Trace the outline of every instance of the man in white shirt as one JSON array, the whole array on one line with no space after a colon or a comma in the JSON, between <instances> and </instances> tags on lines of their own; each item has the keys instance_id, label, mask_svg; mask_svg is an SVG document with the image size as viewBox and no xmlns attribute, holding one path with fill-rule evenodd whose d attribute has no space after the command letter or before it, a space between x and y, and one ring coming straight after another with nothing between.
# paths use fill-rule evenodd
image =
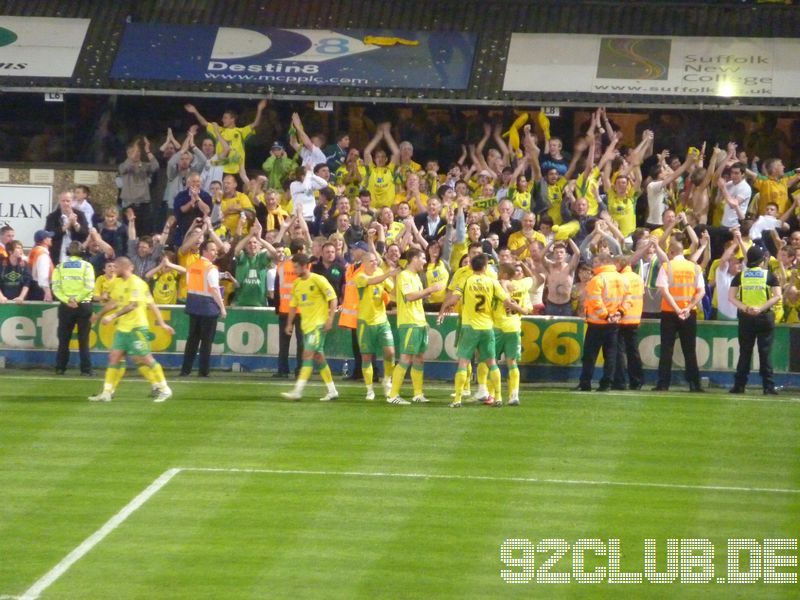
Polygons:
<instances>
[{"instance_id":1,"label":"man in white shirt","mask_svg":"<svg viewBox=\"0 0 800 600\"><path fill-rule=\"evenodd\" d=\"M662 164L655 167L651 174L653 181L647 185L646 189L648 204L648 214L646 224L652 228L660 227L663 225L662 214L669 207L668 194L668 187L683 174L690 166L696 162L697 156L689 154L681 165L675 170L670 169L666 164Z\"/></svg>"},{"instance_id":2,"label":"man in white shirt","mask_svg":"<svg viewBox=\"0 0 800 600\"><path fill-rule=\"evenodd\" d=\"M719 320L737 320L737 308L730 301L728 297L728 293L735 275L741 272L741 259L736 257L736 253L740 246L742 239L740 229L733 230L733 239L721 257L715 275L715 289L717 297L717 314L716 318Z\"/></svg>"},{"instance_id":3,"label":"man in white shirt","mask_svg":"<svg viewBox=\"0 0 800 600\"><path fill-rule=\"evenodd\" d=\"M746 167L740 163L735 163L730 169L730 181L726 181L721 178L719 182L719 187L724 203L723 214L721 222L722 227L731 228L739 225L739 222L745 218L752 194L752 191L745 179L745 175Z\"/></svg>"},{"instance_id":4,"label":"man in white shirt","mask_svg":"<svg viewBox=\"0 0 800 600\"><path fill-rule=\"evenodd\" d=\"M759 216L753 224L750 230L750 237L753 241L763 245L760 241L764 233L773 230L781 229L788 230L789 226L786 221L800 204L800 199L797 199L783 215L778 216L779 207L776 203L771 202L766 205L766 214Z\"/></svg>"},{"instance_id":5,"label":"man in white shirt","mask_svg":"<svg viewBox=\"0 0 800 600\"><path fill-rule=\"evenodd\" d=\"M89 188L84 185L76 185L73 190L73 209L83 212L85 216L90 229L93 228L93 224L94 210L89 200L90 192Z\"/></svg>"},{"instance_id":6,"label":"man in white shirt","mask_svg":"<svg viewBox=\"0 0 800 600\"><path fill-rule=\"evenodd\" d=\"M302 166L312 170L317 165L323 163L327 164L327 158L320 148L324 143L324 138L320 135L315 135L310 138L304 129L298 113L292 113L292 125L296 132L294 136L290 136L290 145L299 153L302 160Z\"/></svg>"}]
</instances>

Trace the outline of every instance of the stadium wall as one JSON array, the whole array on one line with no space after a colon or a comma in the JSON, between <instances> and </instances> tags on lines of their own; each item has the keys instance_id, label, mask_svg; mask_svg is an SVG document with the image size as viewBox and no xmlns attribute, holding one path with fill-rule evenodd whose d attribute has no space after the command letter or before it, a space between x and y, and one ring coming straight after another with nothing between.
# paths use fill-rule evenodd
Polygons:
<instances>
[{"instance_id":1,"label":"stadium wall","mask_svg":"<svg viewBox=\"0 0 800 600\"><path fill-rule=\"evenodd\" d=\"M523 381L544 382L568 382L577 379L585 328L583 320L574 318L524 317L523 321L521 373ZM278 320L273 308L231 307L226 320L219 320L212 357L213 368L255 371L275 369L278 350ZM57 346L57 303L31 302L19 305L11 304L0 305L0 357L4 358L6 367L48 367L54 365L54 352ZM697 355L702 374L715 384L724 385L731 383L739 352L736 322L702 321L698 323ZM455 374L457 317L451 315L440 325L435 324L435 315L429 313L429 346L426 356L426 374L432 378L451 379ZM161 306L164 318L176 331L174 337L156 327L152 348L165 366L179 367L188 332L188 320L182 306ZM800 329L782 325L776 328L773 357L777 379L781 385L797 385L800 362L795 356L800 338ZM639 346L645 369L652 373L658 365L660 325L658 321L644 321L640 327ZM326 352L334 369L339 371L344 361L352 358L350 329L335 327L327 337ZM92 327L90 342L95 367L105 366L107 352L113 338L114 326L98 324ZM678 343L675 354L676 384L683 364L683 357ZM72 346L77 351L77 341L73 339ZM755 355L754 374L758 369ZM289 357L295 356L293 346Z\"/></svg>"}]
</instances>

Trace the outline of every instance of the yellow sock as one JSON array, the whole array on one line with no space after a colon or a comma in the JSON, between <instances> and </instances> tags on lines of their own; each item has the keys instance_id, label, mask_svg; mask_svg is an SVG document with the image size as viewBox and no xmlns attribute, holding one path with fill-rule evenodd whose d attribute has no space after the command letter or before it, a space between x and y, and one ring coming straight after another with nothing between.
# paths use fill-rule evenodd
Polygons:
<instances>
[{"instance_id":1,"label":"yellow sock","mask_svg":"<svg viewBox=\"0 0 800 600\"><path fill-rule=\"evenodd\" d=\"M487 384L489 368L484 362L480 362L477 367L477 382L478 386L486 386Z\"/></svg>"},{"instance_id":2,"label":"yellow sock","mask_svg":"<svg viewBox=\"0 0 800 600\"><path fill-rule=\"evenodd\" d=\"M488 379L490 379L495 392L494 394L495 401L500 402L502 401L502 390L501 375L500 370L495 363L489 370L488 375Z\"/></svg>"},{"instance_id":3,"label":"yellow sock","mask_svg":"<svg viewBox=\"0 0 800 600\"><path fill-rule=\"evenodd\" d=\"M155 382L153 377L153 373L151 367L143 364L139 366L137 370L142 376L145 380L152 384L156 383Z\"/></svg>"},{"instance_id":4,"label":"yellow sock","mask_svg":"<svg viewBox=\"0 0 800 600\"><path fill-rule=\"evenodd\" d=\"M487 391L490 396L495 396L494 383L492 380L490 376L487 380L487 384L486 385Z\"/></svg>"},{"instance_id":5,"label":"yellow sock","mask_svg":"<svg viewBox=\"0 0 800 600\"><path fill-rule=\"evenodd\" d=\"M418 396L423 395L423 384L424 372L423 368L412 364L411 369L411 377L413 388L413 392L414 396Z\"/></svg>"},{"instance_id":6,"label":"yellow sock","mask_svg":"<svg viewBox=\"0 0 800 600\"><path fill-rule=\"evenodd\" d=\"M310 361L306 362L304 361L302 366L298 375L298 381L307 382L310 378L313 371L313 365Z\"/></svg>"},{"instance_id":7,"label":"yellow sock","mask_svg":"<svg viewBox=\"0 0 800 600\"><path fill-rule=\"evenodd\" d=\"M126 370L124 364L119 364L117 365L109 366L106 371L104 381L104 391L111 393L113 393L124 376Z\"/></svg>"},{"instance_id":8,"label":"yellow sock","mask_svg":"<svg viewBox=\"0 0 800 600\"><path fill-rule=\"evenodd\" d=\"M512 365L514 366L509 366L508 375L509 396L518 396L519 391L520 379L520 375L519 370L517 365Z\"/></svg>"},{"instance_id":9,"label":"yellow sock","mask_svg":"<svg viewBox=\"0 0 800 600\"><path fill-rule=\"evenodd\" d=\"M391 377L393 371L395 366L394 360L390 359L384 359L384 377Z\"/></svg>"},{"instance_id":10,"label":"yellow sock","mask_svg":"<svg viewBox=\"0 0 800 600\"><path fill-rule=\"evenodd\" d=\"M471 390L471 382L472 378L473 370L471 363L468 363L465 372L465 378L463 386L463 392L468 394Z\"/></svg>"},{"instance_id":11,"label":"yellow sock","mask_svg":"<svg viewBox=\"0 0 800 600\"><path fill-rule=\"evenodd\" d=\"M455 392L454 403L461 403L462 392L465 385L465 381L467 378L467 373L466 369L460 368L456 371L455 380Z\"/></svg>"},{"instance_id":12,"label":"yellow sock","mask_svg":"<svg viewBox=\"0 0 800 600\"><path fill-rule=\"evenodd\" d=\"M166 379L163 370L162 366L156 361L151 368L152 379L152 383L156 385L166 385Z\"/></svg>"},{"instance_id":13,"label":"yellow sock","mask_svg":"<svg viewBox=\"0 0 800 600\"><path fill-rule=\"evenodd\" d=\"M371 363L362 365L362 371L364 379L365 385L370 388L373 384L373 368Z\"/></svg>"},{"instance_id":14,"label":"yellow sock","mask_svg":"<svg viewBox=\"0 0 800 600\"><path fill-rule=\"evenodd\" d=\"M408 368L408 365L401 362L396 364L392 376L392 387L390 395L390 398L398 397Z\"/></svg>"},{"instance_id":15,"label":"yellow sock","mask_svg":"<svg viewBox=\"0 0 800 600\"><path fill-rule=\"evenodd\" d=\"M327 385L333 383L333 377L330 368L326 362L321 366L320 371L320 375L323 382Z\"/></svg>"}]
</instances>

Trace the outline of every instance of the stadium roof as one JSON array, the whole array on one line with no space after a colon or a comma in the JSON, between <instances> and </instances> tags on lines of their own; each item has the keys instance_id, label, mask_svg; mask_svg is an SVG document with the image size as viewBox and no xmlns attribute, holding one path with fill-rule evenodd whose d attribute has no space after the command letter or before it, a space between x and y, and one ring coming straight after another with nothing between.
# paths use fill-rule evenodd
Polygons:
<instances>
[{"instance_id":1,"label":"stadium roof","mask_svg":"<svg viewBox=\"0 0 800 600\"><path fill-rule=\"evenodd\" d=\"M746 108L800 109L800 100L780 98L737 98L571 93L503 92L503 80L512 32L632 35L667 35L795 38L800 30L800 7L779 3L741 2L652 2L479 0L360 0L227 2L216 0L127 0L66 2L55 0L0 0L1 15L92 18L73 78L25 78L0 76L0 90L173 95L172 94L248 97L266 95L276 99L311 99L473 104L515 104L582 105L602 103L611 106L724 106ZM453 31L478 33L470 82L465 90L334 87L313 87L208 81L168 81L113 78L109 77L127 22L185 25L207 24L234 27L268 27L313 29L384 28L423 31Z\"/></svg>"}]
</instances>

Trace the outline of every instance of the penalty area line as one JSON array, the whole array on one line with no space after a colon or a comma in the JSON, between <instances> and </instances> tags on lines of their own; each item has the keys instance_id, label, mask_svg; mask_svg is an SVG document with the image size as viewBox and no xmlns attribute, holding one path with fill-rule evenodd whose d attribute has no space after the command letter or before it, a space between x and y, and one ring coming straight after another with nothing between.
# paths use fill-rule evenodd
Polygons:
<instances>
[{"instance_id":1,"label":"penalty area line","mask_svg":"<svg viewBox=\"0 0 800 600\"><path fill-rule=\"evenodd\" d=\"M183 472L238 473L342 477L382 478L444 480L543 484L585 486L607 486L693 490L702 491L789 494L800 494L800 489L737 486L727 485L684 484L665 482L648 482L541 478L531 477L467 475L455 474L435 474L386 472L344 471L278 469L243 468L185 467L178 469Z\"/></svg>"},{"instance_id":2,"label":"penalty area line","mask_svg":"<svg viewBox=\"0 0 800 600\"><path fill-rule=\"evenodd\" d=\"M20 596L18 600L35 600L77 562L89 552L159 491L182 470L173 467L162 474L96 531L87 538Z\"/></svg>"},{"instance_id":3,"label":"penalty area line","mask_svg":"<svg viewBox=\"0 0 800 600\"><path fill-rule=\"evenodd\" d=\"M691 490L700 491L783 494L800 495L800 489L717 485L685 484L665 482L648 482L543 478L514 476L490 476L455 474L438 474L389 472L349 471L216 467L178 467L169 469L163 473L124 507L68 554L63 559L19 596L0 595L0 600L35 600L73 566L171 481L177 475L182 472L285 475L337 477L380 478L459 481L521 483L580 486L604 486Z\"/></svg>"}]
</instances>

